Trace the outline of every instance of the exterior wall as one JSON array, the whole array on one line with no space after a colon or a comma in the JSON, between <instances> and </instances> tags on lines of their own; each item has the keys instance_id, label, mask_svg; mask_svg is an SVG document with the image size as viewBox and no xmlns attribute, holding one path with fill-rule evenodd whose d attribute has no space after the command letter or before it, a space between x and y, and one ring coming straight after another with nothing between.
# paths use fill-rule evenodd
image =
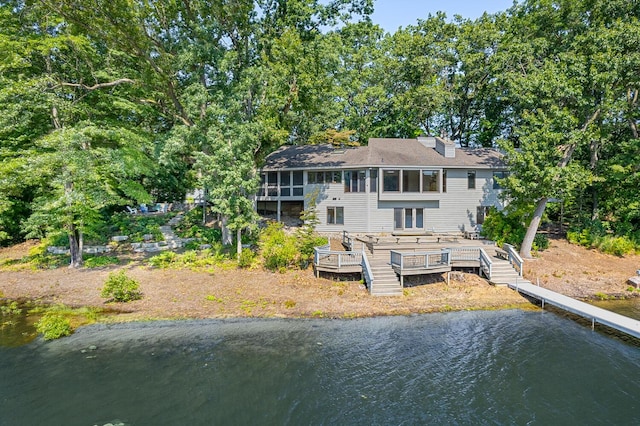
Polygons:
<instances>
[{"instance_id":1,"label":"exterior wall","mask_svg":"<svg viewBox=\"0 0 640 426\"><path fill-rule=\"evenodd\" d=\"M327 233L336 233L345 230L355 233L394 233L394 208L423 208L424 218L424 230L432 230L438 232L455 232L475 229L477 224L477 211L480 206L496 206L501 210L503 206L498 196L499 190L493 189L493 170L476 170L476 189L468 189L467 169L447 169L446 193L414 193L402 195L397 193L390 197L382 192L382 172L378 172L378 192L371 192L369 172L367 172L366 192L345 192L344 176L341 183L309 184L306 171L304 178L304 195L310 194L317 190L316 210L319 223L317 231ZM327 224L328 208L343 208L344 216L344 224ZM259 201L277 201L278 197L258 197ZM302 197L280 197L281 201L304 198ZM305 200L305 209L309 201Z\"/></svg>"}]
</instances>

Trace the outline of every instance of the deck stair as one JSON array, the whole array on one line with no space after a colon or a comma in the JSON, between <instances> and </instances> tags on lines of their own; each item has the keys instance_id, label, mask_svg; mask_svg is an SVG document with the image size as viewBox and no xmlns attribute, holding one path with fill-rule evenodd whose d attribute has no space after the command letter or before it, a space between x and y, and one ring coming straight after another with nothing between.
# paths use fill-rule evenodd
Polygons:
<instances>
[{"instance_id":1,"label":"deck stair","mask_svg":"<svg viewBox=\"0 0 640 426\"><path fill-rule=\"evenodd\" d=\"M496 286L505 286L514 285L518 283L532 283L519 275L510 262L506 261L495 256L491 258L492 262L491 271L491 277L489 277L489 281Z\"/></svg>"},{"instance_id":2,"label":"deck stair","mask_svg":"<svg viewBox=\"0 0 640 426\"><path fill-rule=\"evenodd\" d=\"M403 293L399 278L398 276L391 266L390 261L390 250L376 250L373 255L367 253L374 281L370 291L371 295L380 296L401 296Z\"/></svg>"}]
</instances>

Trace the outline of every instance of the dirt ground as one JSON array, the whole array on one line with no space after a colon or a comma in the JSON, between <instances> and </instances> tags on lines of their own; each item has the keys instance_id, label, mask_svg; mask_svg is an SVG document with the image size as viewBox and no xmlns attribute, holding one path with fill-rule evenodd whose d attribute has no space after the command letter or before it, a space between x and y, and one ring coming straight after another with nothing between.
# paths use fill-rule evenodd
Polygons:
<instances>
[{"instance_id":1,"label":"dirt ground","mask_svg":"<svg viewBox=\"0 0 640 426\"><path fill-rule=\"evenodd\" d=\"M198 272L181 269L153 269L134 261L125 266L73 270L66 268L39 271L27 270L0 270L0 297L12 299L33 298L49 303L59 303L75 307L88 306L105 308L118 312L117 321L176 318L270 317L319 317L346 318L379 315L403 315L441 311L475 309L498 309L512 307L531 307L530 303L515 292L503 287L494 287L474 274L455 274L448 285L444 276L431 277L431 282L418 282L405 289L403 297L372 297L359 281L334 281L327 278L316 279L311 269L303 271L292 270L284 273L272 273L261 269L247 270L221 270L212 272ZM563 240L552 240L551 247L534 260L526 262L525 277L536 283L538 278L541 286L578 298L595 298L598 293L628 298L631 294L625 281L640 267L640 255L621 258L606 255L569 244ZM128 303L109 303L99 294L109 273L124 268L127 274L140 282L143 299ZM0 250L0 259L16 259L26 255L31 244L27 243Z\"/></svg>"}]
</instances>

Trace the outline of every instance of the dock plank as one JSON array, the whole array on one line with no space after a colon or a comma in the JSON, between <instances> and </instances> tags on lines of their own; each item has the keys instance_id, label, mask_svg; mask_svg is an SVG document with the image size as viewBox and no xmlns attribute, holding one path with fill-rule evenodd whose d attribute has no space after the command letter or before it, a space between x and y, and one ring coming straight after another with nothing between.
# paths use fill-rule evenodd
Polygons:
<instances>
[{"instance_id":1,"label":"dock plank","mask_svg":"<svg viewBox=\"0 0 640 426\"><path fill-rule=\"evenodd\" d=\"M609 311L552 291L529 283L524 283L510 283L509 287L521 293L525 294L572 313L587 318L635 337L640 339L640 321Z\"/></svg>"}]
</instances>

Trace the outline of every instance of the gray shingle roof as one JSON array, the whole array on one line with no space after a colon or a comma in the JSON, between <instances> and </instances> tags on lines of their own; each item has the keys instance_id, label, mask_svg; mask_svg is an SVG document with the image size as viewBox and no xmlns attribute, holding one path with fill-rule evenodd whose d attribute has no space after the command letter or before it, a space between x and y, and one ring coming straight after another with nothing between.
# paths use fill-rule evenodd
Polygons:
<instances>
[{"instance_id":1,"label":"gray shingle roof","mask_svg":"<svg viewBox=\"0 0 640 426\"><path fill-rule=\"evenodd\" d=\"M369 140L369 146L336 149L330 145L318 145L284 146L267 156L263 170L300 169L324 169L374 167L435 167L458 168L491 169L502 169L506 168L500 152L494 149L482 148L478 149L456 148L454 158L446 158L434 149L424 145L416 139L373 138Z\"/></svg>"}]
</instances>

